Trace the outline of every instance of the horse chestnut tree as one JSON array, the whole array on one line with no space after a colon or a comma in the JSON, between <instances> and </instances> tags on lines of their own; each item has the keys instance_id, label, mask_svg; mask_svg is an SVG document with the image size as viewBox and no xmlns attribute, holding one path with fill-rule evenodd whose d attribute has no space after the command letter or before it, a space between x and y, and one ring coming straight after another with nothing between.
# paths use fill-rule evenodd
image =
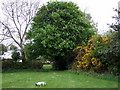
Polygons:
<instances>
[{"instance_id":1,"label":"horse chestnut tree","mask_svg":"<svg viewBox=\"0 0 120 90\"><path fill-rule=\"evenodd\" d=\"M55 1L51 1L53 2L48 2L47 5L44 5L40 8L39 9L36 15L33 20L33 22L31 26L31 28L27 34L27 39L33 41L30 43L26 44L26 47L29 48L32 47L30 52L29 49L25 50L27 51L31 53L34 53L34 57L36 57L36 58L41 55L44 55L49 56L57 63L55 64L57 69L62 70L67 69L67 66L72 59L71 60L71 55L73 54L72 50L77 46L81 45L85 45L89 39L95 32L92 28L94 28L93 27L88 20L88 19L85 18L85 13L84 13L78 9L80 8L75 4L71 2Z\"/></svg>"}]
</instances>

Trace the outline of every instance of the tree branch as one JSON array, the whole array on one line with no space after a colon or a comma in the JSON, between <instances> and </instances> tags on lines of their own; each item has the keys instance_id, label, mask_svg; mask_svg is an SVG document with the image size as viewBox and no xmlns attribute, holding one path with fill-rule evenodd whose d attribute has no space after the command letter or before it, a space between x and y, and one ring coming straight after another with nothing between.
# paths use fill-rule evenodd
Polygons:
<instances>
[{"instance_id":1,"label":"tree branch","mask_svg":"<svg viewBox=\"0 0 120 90\"><path fill-rule=\"evenodd\" d=\"M10 35L10 36L14 41L14 42L20 46L19 42L17 42L17 41L13 36L8 26L4 24L4 23L0 21L0 22L8 31Z\"/></svg>"},{"instance_id":2,"label":"tree branch","mask_svg":"<svg viewBox=\"0 0 120 90\"><path fill-rule=\"evenodd\" d=\"M5 3L3 3L3 7L2 9L4 12L5 17L6 15L7 21L5 24L2 20L0 23L3 23L1 24L5 27L3 28L7 31L3 31L5 32L0 35L7 37L5 38L9 38L13 39L14 42L18 44L18 47L19 45L21 49L22 48L25 42L25 35L28 30L33 18L35 15L39 7L39 2L35 2L29 1L31 2L25 1L21 1L15 0L17 1L10 1L9 3L9 1ZM18 35L18 37L16 40L15 36ZM2 39L1 39L2 41L4 40ZM20 40L17 40L18 39Z\"/></svg>"}]
</instances>

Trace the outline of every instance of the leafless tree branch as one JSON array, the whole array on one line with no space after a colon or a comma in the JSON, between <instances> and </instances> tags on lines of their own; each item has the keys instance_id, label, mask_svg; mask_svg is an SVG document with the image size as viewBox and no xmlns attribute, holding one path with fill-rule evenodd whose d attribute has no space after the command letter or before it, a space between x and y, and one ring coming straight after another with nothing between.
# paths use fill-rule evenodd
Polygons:
<instances>
[{"instance_id":1,"label":"leafless tree branch","mask_svg":"<svg viewBox=\"0 0 120 90\"><path fill-rule=\"evenodd\" d=\"M22 49L23 49L23 46L25 42L25 35L27 31L28 31L33 18L36 14L39 7L40 2L36 1L32 2L34 1L28 1L17 0L13 1L9 1L11 2L7 1L6 3L3 3L3 8L1 9L5 12L3 13L6 18L6 21L4 21L0 20L0 24L2 25L2 33L0 33L0 37L1 36L4 38L0 39L0 43L1 42L10 38L11 39Z\"/></svg>"}]
</instances>

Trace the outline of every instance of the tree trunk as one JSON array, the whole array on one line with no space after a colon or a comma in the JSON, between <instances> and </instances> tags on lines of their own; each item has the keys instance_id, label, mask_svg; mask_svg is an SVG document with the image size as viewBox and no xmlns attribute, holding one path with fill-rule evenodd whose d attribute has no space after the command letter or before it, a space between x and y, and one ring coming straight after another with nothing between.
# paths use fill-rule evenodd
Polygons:
<instances>
[{"instance_id":1,"label":"tree trunk","mask_svg":"<svg viewBox=\"0 0 120 90\"><path fill-rule=\"evenodd\" d=\"M27 61L25 60L27 60L25 56L25 52L22 45L19 46L21 46L20 49L21 47L20 53L21 51L21 58L23 63Z\"/></svg>"},{"instance_id":2,"label":"tree trunk","mask_svg":"<svg viewBox=\"0 0 120 90\"><path fill-rule=\"evenodd\" d=\"M25 54L23 50L21 50L21 58L23 63L26 61L25 56Z\"/></svg>"}]
</instances>

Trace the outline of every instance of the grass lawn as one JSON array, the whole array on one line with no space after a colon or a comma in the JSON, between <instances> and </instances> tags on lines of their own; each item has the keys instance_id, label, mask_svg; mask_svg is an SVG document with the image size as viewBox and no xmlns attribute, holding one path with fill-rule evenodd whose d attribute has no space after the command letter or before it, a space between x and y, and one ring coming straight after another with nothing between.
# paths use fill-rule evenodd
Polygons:
<instances>
[{"instance_id":1,"label":"grass lawn","mask_svg":"<svg viewBox=\"0 0 120 90\"><path fill-rule=\"evenodd\" d=\"M118 86L118 82L116 81L100 79L95 77L90 76L83 74L76 74L69 71L62 71L42 70L43 71L39 70L7 70L9 71L5 71L2 75L2 88L117 88ZM38 87L40 86L35 86L35 83L39 81L43 81L47 83L47 85L46 86ZM52 66L47 65L43 67L45 68L43 69L48 69Z\"/></svg>"},{"instance_id":2,"label":"grass lawn","mask_svg":"<svg viewBox=\"0 0 120 90\"><path fill-rule=\"evenodd\" d=\"M45 64L47 65L43 65L43 69L47 70L45 69L49 70L47 69L52 69L52 65L50 64Z\"/></svg>"}]
</instances>

